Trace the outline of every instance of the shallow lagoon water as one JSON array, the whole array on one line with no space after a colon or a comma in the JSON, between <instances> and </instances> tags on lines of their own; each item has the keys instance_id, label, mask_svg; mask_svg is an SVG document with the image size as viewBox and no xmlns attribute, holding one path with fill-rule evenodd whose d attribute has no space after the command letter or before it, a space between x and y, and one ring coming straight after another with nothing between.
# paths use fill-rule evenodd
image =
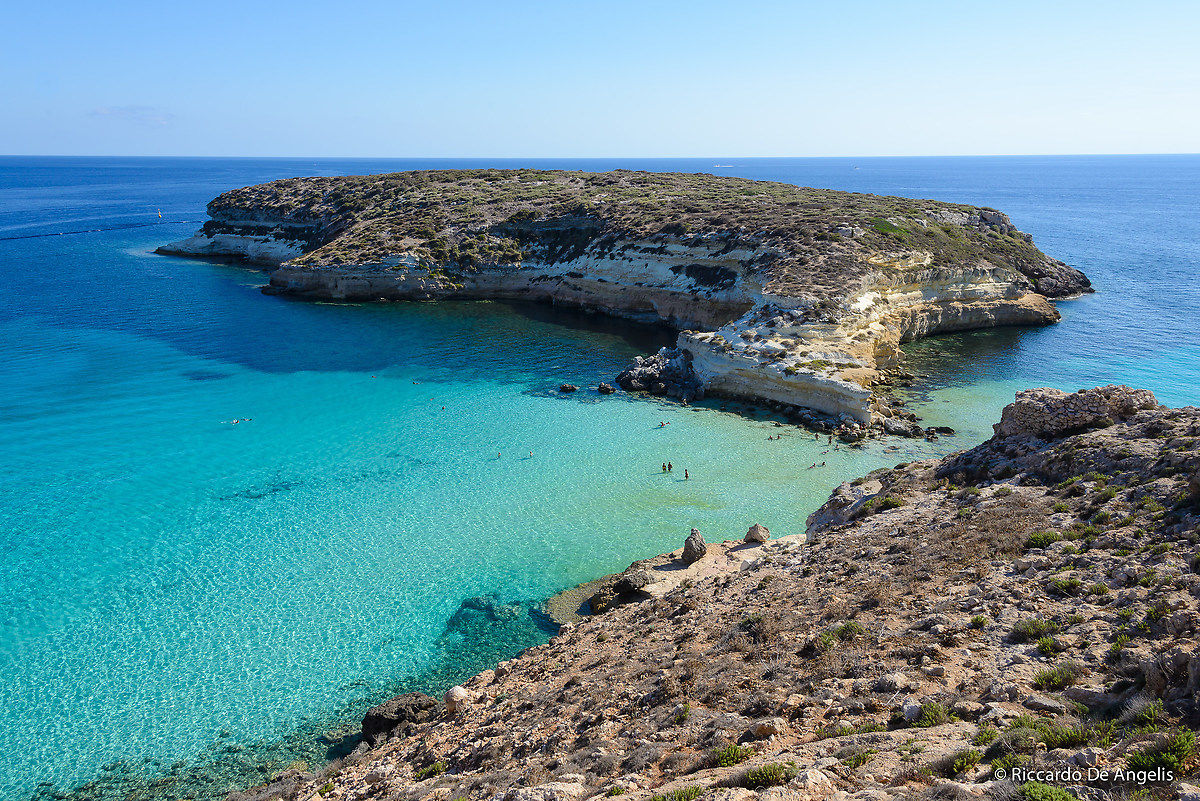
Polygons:
<instances>
[{"instance_id":1,"label":"shallow lagoon water","mask_svg":"<svg viewBox=\"0 0 1200 801\"><path fill-rule=\"evenodd\" d=\"M1197 291L1187 279L1196 266L1200 158L1129 158L1085 160L734 160L730 173L815 185L984 203L1002 208L1048 252L1088 271L1101 293L1062 304L1064 323L1047 329L954 335L910 345L913 367L928 377L913 394L927 420L962 432L936 446L895 441L831 452L799 431L720 402L690 409L650 400L555 392L562 381L591 387L671 337L666 332L539 307L452 303L375 306L301 303L259 294L260 271L151 255L152 247L196 229L206 201L224 189L289 175L387 171L430 163L215 160L0 159L0 280L7 301L0 316L0 731L0 796L46 795L92 781L86 792L114 798L137 786L153 797L211 797L300 760L319 760L343 746L365 706L400 688L438 689L548 636L533 607L559 590L677 546L693 525L711 539L740 536L753 521L793 534L836 483L879 467L979 441L1017 388L1040 384L1069 389L1117 380L1150 387L1171 404L1200 401ZM714 171L709 161L545 163L584 169L614 167Z\"/></svg>"}]
</instances>

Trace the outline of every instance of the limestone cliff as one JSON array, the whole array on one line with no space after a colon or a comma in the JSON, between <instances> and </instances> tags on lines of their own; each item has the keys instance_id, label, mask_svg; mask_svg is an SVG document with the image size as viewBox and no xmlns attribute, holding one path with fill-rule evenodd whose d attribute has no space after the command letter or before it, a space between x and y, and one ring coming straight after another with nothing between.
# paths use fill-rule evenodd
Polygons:
<instances>
[{"instance_id":1,"label":"limestone cliff","mask_svg":"<svg viewBox=\"0 0 1200 801\"><path fill-rule=\"evenodd\" d=\"M447 170L336 178L291 179L227 192L209 203L210 220L194 237L159 249L163 253L241 258L273 267L268 292L363 301L491 298L545 301L676 326L692 372L693 391L784 401L864 423L885 409L874 403L871 389L880 367L895 362L899 343L933 333L1001 325L1038 325L1059 319L1048 299L1090 291L1084 274L1042 253L999 211L963 205L832 191L709 175L519 170Z\"/></svg>"}]
</instances>

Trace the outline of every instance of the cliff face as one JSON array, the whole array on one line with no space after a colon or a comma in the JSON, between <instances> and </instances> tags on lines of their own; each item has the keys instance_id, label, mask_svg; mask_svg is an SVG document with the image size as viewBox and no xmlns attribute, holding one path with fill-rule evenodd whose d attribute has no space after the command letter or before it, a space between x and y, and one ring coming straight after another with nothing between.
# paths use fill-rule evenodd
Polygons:
<instances>
[{"instance_id":1,"label":"cliff face","mask_svg":"<svg viewBox=\"0 0 1200 801\"><path fill-rule=\"evenodd\" d=\"M473 170L281 181L226 193L209 204L210 221L194 237L159 249L168 254L236 257L274 267L269 292L363 301L449 298L508 298L566 304L683 329L679 344L695 359L697 390L793 403L864 422L882 411L869 391L880 367L894 362L900 342L934 333L999 325L1043 325L1059 318L1047 299L1089 291L1086 276L1042 253L998 211L978 207L847 193L713 176L616 172L600 174L526 170Z\"/></svg>"},{"instance_id":2,"label":"cliff face","mask_svg":"<svg viewBox=\"0 0 1200 801\"><path fill-rule=\"evenodd\" d=\"M809 520L807 534L772 540L766 530L708 532L709 544L638 563L608 583L623 602L562 629L558 636L448 691L444 705L423 696L402 696L368 712L358 751L316 776L291 770L243 799L382 799L500 801L580 801L624 795L631 801L888 801L904 799L1064 799L1013 770L1041 771L1080 799L1119 799L1150 789L1152 798L1188 797L1197 767L1196 729L1200 724L1200 587L1195 548L1200 535L1200 409L1164 409L1149 392L1107 387L1068 395L1051 389L1021 392L987 443L950 457L883 469L840 487Z\"/></svg>"}]
</instances>

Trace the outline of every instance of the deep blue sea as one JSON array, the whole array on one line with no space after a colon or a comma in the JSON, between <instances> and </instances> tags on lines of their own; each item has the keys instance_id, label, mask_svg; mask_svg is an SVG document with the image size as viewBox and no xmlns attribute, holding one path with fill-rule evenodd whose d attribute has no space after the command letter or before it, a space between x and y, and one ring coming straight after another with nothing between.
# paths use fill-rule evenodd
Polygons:
<instances>
[{"instance_id":1,"label":"deep blue sea","mask_svg":"<svg viewBox=\"0 0 1200 801\"><path fill-rule=\"evenodd\" d=\"M403 688L434 692L550 635L536 606L552 593L679 545L694 525L710 540L739 537L756 521L778 534L802 532L805 518L837 483L883 465L976 443L1019 387L1050 385L1069 390L1114 381L1148 387L1170 405L1200 403L1200 156L621 160L339 160L0 158L0 742L0 797L213 798L298 762L317 763L348 748L364 708ZM926 418L961 431L935 446L892 441L832 453L799 432L768 442L777 430L767 415L717 403L687 409L659 401L554 392L561 381L592 386L671 338L667 333L605 318L495 303L360 305L298 302L259 294L266 276L253 269L152 255L156 246L194 232L208 200L224 190L278 178L468 165L702 171L824 187L991 205L1004 211L1047 252L1086 271L1098 292L1060 305L1064 320L1054 327L942 336L909 347L913 365L929 377L914 393ZM666 459L692 473L687 483L659 469Z\"/></svg>"}]
</instances>

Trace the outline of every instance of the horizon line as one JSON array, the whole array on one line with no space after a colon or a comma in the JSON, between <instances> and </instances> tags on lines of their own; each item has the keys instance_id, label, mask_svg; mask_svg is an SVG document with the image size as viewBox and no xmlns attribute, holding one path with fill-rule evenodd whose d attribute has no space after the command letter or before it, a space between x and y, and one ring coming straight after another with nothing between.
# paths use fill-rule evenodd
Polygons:
<instances>
[{"instance_id":1,"label":"horizon line","mask_svg":"<svg viewBox=\"0 0 1200 801\"><path fill-rule=\"evenodd\" d=\"M876 159L963 158L1015 158L1121 156L1198 156L1200 151L1184 152L1102 152L1080 153L1010 153L863 155L703 155L581 155L563 156L529 155L512 156L494 155L378 156L356 155L238 155L151 154L133 155L128 154L12 153L0 154L0 158L46 158L149 159L154 158L175 159L280 159L367 160L565 160L676 159L680 160L719 159L754 160L782 159Z\"/></svg>"}]
</instances>

